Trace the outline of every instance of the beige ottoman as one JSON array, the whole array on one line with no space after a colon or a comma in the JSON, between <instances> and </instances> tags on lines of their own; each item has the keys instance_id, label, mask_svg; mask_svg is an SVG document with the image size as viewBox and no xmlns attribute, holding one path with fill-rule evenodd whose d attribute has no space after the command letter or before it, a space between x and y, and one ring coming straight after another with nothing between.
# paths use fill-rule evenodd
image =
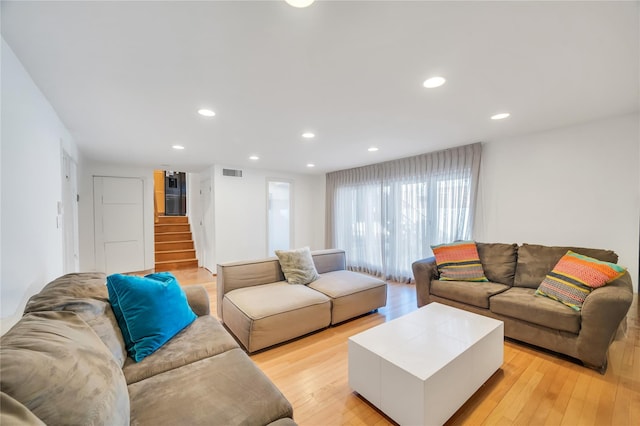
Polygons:
<instances>
[{"instance_id":1,"label":"beige ottoman","mask_svg":"<svg viewBox=\"0 0 640 426\"><path fill-rule=\"evenodd\" d=\"M250 353L306 334L329 326L331 322L331 299L320 292L311 289L303 285L292 285L285 282L274 283L235 289L225 294L222 303L224 322L241 343Z\"/></svg>"}]
</instances>

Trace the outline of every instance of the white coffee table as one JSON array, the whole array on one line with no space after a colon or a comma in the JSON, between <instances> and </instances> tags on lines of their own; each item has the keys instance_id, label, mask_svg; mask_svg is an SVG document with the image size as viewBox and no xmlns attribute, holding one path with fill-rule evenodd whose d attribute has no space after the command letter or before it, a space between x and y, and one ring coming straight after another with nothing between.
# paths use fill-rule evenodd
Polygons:
<instances>
[{"instance_id":1,"label":"white coffee table","mask_svg":"<svg viewBox=\"0 0 640 426\"><path fill-rule=\"evenodd\" d=\"M409 314L350 337L348 345L349 385L357 392L395 421L402 425L443 425L503 363L503 322L433 302Z\"/></svg>"}]
</instances>

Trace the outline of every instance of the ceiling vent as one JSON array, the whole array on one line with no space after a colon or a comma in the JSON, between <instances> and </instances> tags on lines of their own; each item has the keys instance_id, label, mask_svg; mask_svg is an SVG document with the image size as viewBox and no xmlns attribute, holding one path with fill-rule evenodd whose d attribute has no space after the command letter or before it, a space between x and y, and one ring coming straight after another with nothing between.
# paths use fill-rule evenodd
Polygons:
<instances>
[{"instance_id":1,"label":"ceiling vent","mask_svg":"<svg viewBox=\"0 0 640 426\"><path fill-rule=\"evenodd\" d=\"M224 175L222 176L238 177L242 177L242 170L230 169L223 168L222 174Z\"/></svg>"}]
</instances>

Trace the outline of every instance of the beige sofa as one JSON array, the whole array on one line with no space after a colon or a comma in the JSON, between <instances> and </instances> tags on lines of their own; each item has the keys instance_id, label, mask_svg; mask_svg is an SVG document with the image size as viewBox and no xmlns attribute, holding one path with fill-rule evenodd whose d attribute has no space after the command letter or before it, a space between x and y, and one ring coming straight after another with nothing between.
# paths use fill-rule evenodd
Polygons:
<instances>
[{"instance_id":1,"label":"beige sofa","mask_svg":"<svg viewBox=\"0 0 640 426\"><path fill-rule=\"evenodd\" d=\"M478 252L488 282L440 281L434 257L414 262L412 266L416 282L417 302L419 307L435 301L504 321L504 336L576 358L585 365L604 373L607 365L607 351L617 332L626 330L626 315L632 302L633 294L631 278L627 271L622 277L603 287L594 290L588 295L580 311L576 311L556 301L535 294L536 289L562 256L569 250L604 261L616 263L619 258L613 251L570 247L553 247L525 244L519 247L515 244L495 244L477 243Z\"/></svg>"},{"instance_id":2,"label":"beige sofa","mask_svg":"<svg viewBox=\"0 0 640 426\"><path fill-rule=\"evenodd\" d=\"M195 321L155 352L137 363L127 356L121 333L110 305L104 275L96 273L66 275L50 283L27 303L24 317L0 339L2 408L0 424L175 425L236 425L293 424L291 405L276 387L255 365L215 317L209 316L209 298L203 286L188 286L184 288L189 304L198 317Z\"/></svg>"},{"instance_id":3,"label":"beige sofa","mask_svg":"<svg viewBox=\"0 0 640 426\"><path fill-rule=\"evenodd\" d=\"M312 257L320 278L307 285L291 285L286 282L279 261L275 257L249 261L221 264L217 268L217 315L249 352L254 352L339 323L382 307L386 305L386 282L370 276L346 270L346 256L343 250L332 249L312 252Z\"/></svg>"}]
</instances>

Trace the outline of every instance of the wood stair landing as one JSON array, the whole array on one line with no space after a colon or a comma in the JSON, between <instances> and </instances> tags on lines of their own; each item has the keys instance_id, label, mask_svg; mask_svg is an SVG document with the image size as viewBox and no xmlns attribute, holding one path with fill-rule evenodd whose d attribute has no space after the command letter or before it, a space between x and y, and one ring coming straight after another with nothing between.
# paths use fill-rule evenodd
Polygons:
<instances>
[{"instance_id":1,"label":"wood stair landing","mask_svg":"<svg viewBox=\"0 0 640 426\"><path fill-rule=\"evenodd\" d=\"M198 262L195 251L189 223L187 216L158 216L158 220L155 225L155 271L157 272L188 268L198 268Z\"/></svg>"}]
</instances>

